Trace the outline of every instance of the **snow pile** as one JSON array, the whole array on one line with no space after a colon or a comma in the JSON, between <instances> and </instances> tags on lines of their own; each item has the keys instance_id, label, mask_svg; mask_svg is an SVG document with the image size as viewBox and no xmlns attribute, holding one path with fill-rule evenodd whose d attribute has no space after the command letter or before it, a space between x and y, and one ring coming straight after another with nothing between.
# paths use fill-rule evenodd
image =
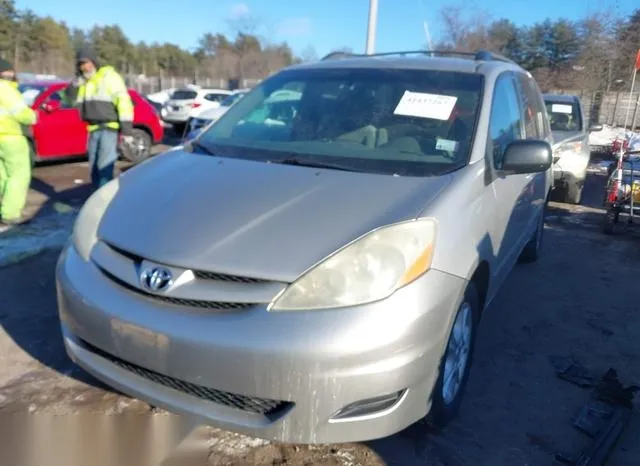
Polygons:
<instances>
[{"instance_id":1,"label":"snow pile","mask_svg":"<svg viewBox=\"0 0 640 466\"><path fill-rule=\"evenodd\" d=\"M630 131L628 135L627 133L628 151L633 152L640 152L640 133L632 133Z\"/></svg>"},{"instance_id":2,"label":"snow pile","mask_svg":"<svg viewBox=\"0 0 640 466\"><path fill-rule=\"evenodd\" d=\"M622 139L626 137L627 132L623 128L610 126L611 125L603 125L603 129L600 131L589 132L589 146L611 146L614 140L618 139Z\"/></svg>"},{"instance_id":3,"label":"snow pile","mask_svg":"<svg viewBox=\"0 0 640 466\"><path fill-rule=\"evenodd\" d=\"M589 146L611 146L615 140L625 140L630 143L633 141L639 141L636 143L640 144L640 133L638 133L626 130L620 127L615 127L608 125L603 125L603 129L600 131L589 132Z\"/></svg>"}]
</instances>

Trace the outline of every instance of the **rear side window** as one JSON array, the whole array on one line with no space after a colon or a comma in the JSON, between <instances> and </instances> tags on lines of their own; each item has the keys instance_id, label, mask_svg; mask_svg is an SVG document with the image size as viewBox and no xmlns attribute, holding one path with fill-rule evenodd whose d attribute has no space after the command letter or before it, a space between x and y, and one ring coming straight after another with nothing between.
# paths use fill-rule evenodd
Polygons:
<instances>
[{"instance_id":1,"label":"rear side window","mask_svg":"<svg viewBox=\"0 0 640 466\"><path fill-rule=\"evenodd\" d=\"M221 102L227 95L225 94L211 93L204 95L204 99L209 101L216 102Z\"/></svg>"},{"instance_id":2,"label":"rear side window","mask_svg":"<svg viewBox=\"0 0 640 466\"><path fill-rule=\"evenodd\" d=\"M545 123L545 117L546 111L543 100L537 85L533 79L523 74L518 74L516 80L518 91L522 101L523 117L526 139L539 139L543 140L547 138L547 126Z\"/></svg>"},{"instance_id":3,"label":"rear side window","mask_svg":"<svg viewBox=\"0 0 640 466\"><path fill-rule=\"evenodd\" d=\"M512 142L516 140L523 139L522 123L522 115L515 86L515 82L510 73L502 75L497 79L493 97L489 128L489 137L487 150L493 159L495 168L500 169L502 165L503 156L507 146Z\"/></svg>"},{"instance_id":4,"label":"rear side window","mask_svg":"<svg viewBox=\"0 0 640 466\"><path fill-rule=\"evenodd\" d=\"M186 89L186 90L175 90L171 96L171 99L176 100L186 100L195 99L197 95L196 91Z\"/></svg>"},{"instance_id":5,"label":"rear side window","mask_svg":"<svg viewBox=\"0 0 640 466\"><path fill-rule=\"evenodd\" d=\"M566 102L558 100L546 99L545 103L552 131L582 131L582 121L579 106L577 102Z\"/></svg>"}]
</instances>

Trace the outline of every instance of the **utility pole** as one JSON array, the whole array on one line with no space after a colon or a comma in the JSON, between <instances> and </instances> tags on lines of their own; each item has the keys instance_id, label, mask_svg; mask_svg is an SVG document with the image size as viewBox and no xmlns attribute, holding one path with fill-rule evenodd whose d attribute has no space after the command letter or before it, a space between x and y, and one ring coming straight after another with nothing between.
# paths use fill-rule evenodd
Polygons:
<instances>
[{"instance_id":1,"label":"utility pole","mask_svg":"<svg viewBox=\"0 0 640 466\"><path fill-rule=\"evenodd\" d=\"M369 55L374 53L375 49L375 43L377 20L378 0L369 0L369 9L368 26L366 44L366 54Z\"/></svg>"}]
</instances>

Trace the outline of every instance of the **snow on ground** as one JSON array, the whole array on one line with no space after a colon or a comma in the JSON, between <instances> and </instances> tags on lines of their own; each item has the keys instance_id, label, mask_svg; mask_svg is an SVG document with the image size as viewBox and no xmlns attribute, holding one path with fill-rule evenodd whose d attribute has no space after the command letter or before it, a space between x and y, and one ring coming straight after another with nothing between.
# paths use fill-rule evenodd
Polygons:
<instances>
[{"instance_id":1,"label":"snow on ground","mask_svg":"<svg viewBox=\"0 0 640 466\"><path fill-rule=\"evenodd\" d=\"M619 127L615 127L608 125L603 125L603 130L589 133L589 146L609 146L617 139L627 139L630 143L635 140L640 146L640 133L629 131Z\"/></svg>"},{"instance_id":2,"label":"snow on ground","mask_svg":"<svg viewBox=\"0 0 640 466\"><path fill-rule=\"evenodd\" d=\"M621 139L625 137L627 132L623 128L617 127L613 127L609 125L603 125L603 129L600 131L594 131L589 134L589 146L610 146L615 139Z\"/></svg>"}]
</instances>

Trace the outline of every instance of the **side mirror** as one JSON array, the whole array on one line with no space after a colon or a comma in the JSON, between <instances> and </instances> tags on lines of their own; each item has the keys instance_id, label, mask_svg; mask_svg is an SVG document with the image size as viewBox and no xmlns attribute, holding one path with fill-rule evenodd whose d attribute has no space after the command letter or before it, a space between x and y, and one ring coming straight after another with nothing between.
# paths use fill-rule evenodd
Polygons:
<instances>
[{"instance_id":1,"label":"side mirror","mask_svg":"<svg viewBox=\"0 0 640 466\"><path fill-rule=\"evenodd\" d=\"M61 104L59 101L53 100L48 100L41 105L41 109L46 112L49 113L59 110L61 108Z\"/></svg>"},{"instance_id":2,"label":"side mirror","mask_svg":"<svg viewBox=\"0 0 640 466\"><path fill-rule=\"evenodd\" d=\"M502 167L501 171L508 175L538 173L548 170L552 165L553 161L552 148L548 142L539 140L517 140L510 143L505 150Z\"/></svg>"},{"instance_id":3,"label":"side mirror","mask_svg":"<svg viewBox=\"0 0 640 466\"><path fill-rule=\"evenodd\" d=\"M603 125L599 124L594 125L590 126L589 131L589 132L593 132L602 131L603 129Z\"/></svg>"}]
</instances>

